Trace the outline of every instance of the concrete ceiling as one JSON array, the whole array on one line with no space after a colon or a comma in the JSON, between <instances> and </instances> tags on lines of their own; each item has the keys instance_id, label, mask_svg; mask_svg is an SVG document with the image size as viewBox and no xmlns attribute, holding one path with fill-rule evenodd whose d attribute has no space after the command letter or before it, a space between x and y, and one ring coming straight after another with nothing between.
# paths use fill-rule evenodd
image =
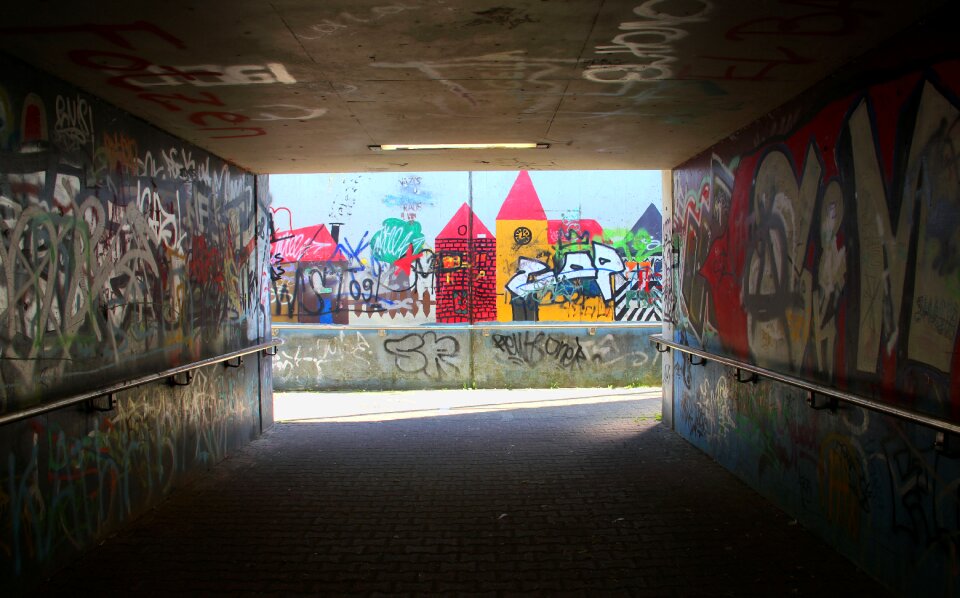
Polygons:
<instances>
[{"instance_id":1,"label":"concrete ceiling","mask_svg":"<svg viewBox=\"0 0 960 598\"><path fill-rule=\"evenodd\" d=\"M842 0L272 0L120 2L98 0L93 11L87 3L36 0L7 7L0 28L0 48L224 158L258 173L532 169L668 169L759 117L942 4L941 0L898 2ZM392 143L528 142L550 143L550 149L407 152L373 152L367 146Z\"/></svg>"}]
</instances>

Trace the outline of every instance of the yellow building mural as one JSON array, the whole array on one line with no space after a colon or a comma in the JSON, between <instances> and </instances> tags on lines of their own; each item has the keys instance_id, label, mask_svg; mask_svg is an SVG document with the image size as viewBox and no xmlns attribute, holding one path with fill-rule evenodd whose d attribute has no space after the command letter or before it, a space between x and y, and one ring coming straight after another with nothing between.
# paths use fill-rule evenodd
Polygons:
<instances>
[{"instance_id":1,"label":"yellow building mural","mask_svg":"<svg viewBox=\"0 0 960 598\"><path fill-rule=\"evenodd\" d=\"M594 220L571 219L549 220L528 173L520 172L501 208L496 221L497 255L498 321L614 321L614 276L623 272L625 265L620 254L604 244L602 227Z\"/></svg>"},{"instance_id":2,"label":"yellow building mural","mask_svg":"<svg viewBox=\"0 0 960 598\"><path fill-rule=\"evenodd\" d=\"M497 261L497 321L506 322L517 320L538 320L537 314L539 307L537 296L540 292L530 280L535 278L544 268L552 253L548 237L548 225L547 218L529 175L526 171L521 171L503 203L496 219Z\"/></svg>"}]
</instances>

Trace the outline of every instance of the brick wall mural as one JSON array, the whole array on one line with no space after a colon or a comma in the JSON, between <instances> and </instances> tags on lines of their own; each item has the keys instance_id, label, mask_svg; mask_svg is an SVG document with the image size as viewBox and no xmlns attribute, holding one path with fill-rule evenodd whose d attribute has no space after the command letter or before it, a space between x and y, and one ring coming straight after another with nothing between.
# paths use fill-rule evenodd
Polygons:
<instances>
[{"instance_id":1,"label":"brick wall mural","mask_svg":"<svg viewBox=\"0 0 960 598\"><path fill-rule=\"evenodd\" d=\"M437 263L439 267L436 283L437 301L437 323L480 322L494 320L496 316L496 289L494 271L496 260L496 248L494 236L474 215L468 204L464 203L436 239Z\"/></svg>"},{"instance_id":2,"label":"brick wall mural","mask_svg":"<svg viewBox=\"0 0 960 598\"><path fill-rule=\"evenodd\" d=\"M383 325L419 323L660 321L662 264L659 172L625 172L535 173L521 172L321 175L274 177L271 310L274 322Z\"/></svg>"}]
</instances>

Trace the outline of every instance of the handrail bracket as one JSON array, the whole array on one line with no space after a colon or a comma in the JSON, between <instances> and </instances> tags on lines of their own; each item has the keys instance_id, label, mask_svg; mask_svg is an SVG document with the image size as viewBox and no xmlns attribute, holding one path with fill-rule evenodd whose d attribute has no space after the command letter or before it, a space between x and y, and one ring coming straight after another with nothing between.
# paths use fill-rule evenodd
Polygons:
<instances>
[{"instance_id":1,"label":"handrail bracket","mask_svg":"<svg viewBox=\"0 0 960 598\"><path fill-rule=\"evenodd\" d=\"M750 376L745 378L741 377L741 372L744 371L740 368L738 366L735 370L735 380L740 383L749 383L756 384L759 380L759 375L755 372L750 372Z\"/></svg>"},{"instance_id":2,"label":"handrail bracket","mask_svg":"<svg viewBox=\"0 0 960 598\"><path fill-rule=\"evenodd\" d=\"M174 374L168 377L168 383L172 386L188 386L192 383L193 377L193 370L189 370L184 372L183 371L184 381L182 383L178 377L178 374Z\"/></svg>"},{"instance_id":3,"label":"handrail bracket","mask_svg":"<svg viewBox=\"0 0 960 598\"><path fill-rule=\"evenodd\" d=\"M829 396L824 396L824 401L818 402L817 397L819 394L812 390L807 390L807 402L810 407L815 410L828 410L831 412L836 412L839 402L837 397Z\"/></svg>"},{"instance_id":4,"label":"handrail bracket","mask_svg":"<svg viewBox=\"0 0 960 598\"><path fill-rule=\"evenodd\" d=\"M960 457L960 442L957 435L944 431L938 431L935 436L934 444L934 448L936 452L945 456L953 458Z\"/></svg>"},{"instance_id":5,"label":"handrail bracket","mask_svg":"<svg viewBox=\"0 0 960 598\"><path fill-rule=\"evenodd\" d=\"M689 354L688 357L689 363L693 366L701 366L706 364L707 360L705 357L699 356L693 354ZM699 357L699 361L695 361L695 357Z\"/></svg>"},{"instance_id":6,"label":"handrail bracket","mask_svg":"<svg viewBox=\"0 0 960 598\"><path fill-rule=\"evenodd\" d=\"M655 345L656 350L660 353L665 353L670 351L672 349L668 346L663 345L659 342L656 342Z\"/></svg>"},{"instance_id":7,"label":"handrail bracket","mask_svg":"<svg viewBox=\"0 0 960 598\"><path fill-rule=\"evenodd\" d=\"M85 402L86 411L90 412L109 412L114 410L117 404L115 395L112 393L89 399Z\"/></svg>"},{"instance_id":8,"label":"handrail bracket","mask_svg":"<svg viewBox=\"0 0 960 598\"><path fill-rule=\"evenodd\" d=\"M244 363L243 356L238 356L234 359L231 359L223 362L226 368L238 368L242 367Z\"/></svg>"}]
</instances>

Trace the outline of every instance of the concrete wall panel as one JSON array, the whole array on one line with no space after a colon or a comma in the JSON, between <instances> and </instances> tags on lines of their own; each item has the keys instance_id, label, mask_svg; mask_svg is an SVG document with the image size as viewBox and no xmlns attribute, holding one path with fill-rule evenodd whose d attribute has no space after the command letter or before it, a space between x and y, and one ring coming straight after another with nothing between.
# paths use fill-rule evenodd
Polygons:
<instances>
[{"instance_id":1,"label":"concrete wall panel","mask_svg":"<svg viewBox=\"0 0 960 598\"><path fill-rule=\"evenodd\" d=\"M647 386L660 386L660 356L649 342L650 333L659 333L659 328L640 328L609 326L593 328L566 328L490 329L474 334L475 354L474 378L476 386L486 388L566 387Z\"/></svg>"},{"instance_id":2,"label":"concrete wall panel","mask_svg":"<svg viewBox=\"0 0 960 598\"><path fill-rule=\"evenodd\" d=\"M470 332L463 329L434 328L389 330L365 329L295 328L276 327L274 333L285 341L274 360L274 389L278 391L371 390L403 390L453 388L463 388L469 376L471 357Z\"/></svg>"},{"instance_id":3,"label":"concrete wall panel","mask_svg":"<svg viewBox=\"0 0 960 598\"><path fill-rule=\"evenodd\" d=\"M343 329L275 326L275 334L285 341L274 361L274 384L277 391L364 390L396 390L430 388L488 388L658 386L660 382L661 357L649 342L649 336L660 331L659 327L632 327L612 325L605 327L420 327L412 329Z\"/></svg>"}]
</instances>

